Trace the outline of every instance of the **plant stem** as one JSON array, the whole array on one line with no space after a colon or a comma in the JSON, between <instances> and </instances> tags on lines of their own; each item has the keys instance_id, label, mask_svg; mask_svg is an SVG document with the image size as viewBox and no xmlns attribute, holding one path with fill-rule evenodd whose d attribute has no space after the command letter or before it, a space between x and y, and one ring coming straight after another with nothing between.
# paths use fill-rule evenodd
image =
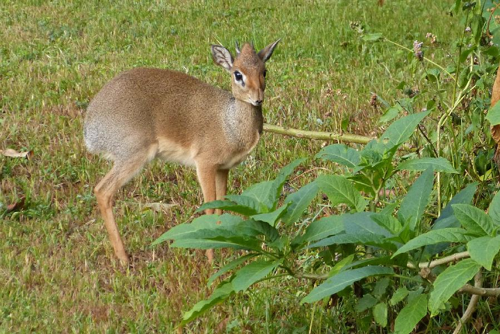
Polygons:
<instances>
[{"instance_id":1,"label":"plant stem","mask_svg":"<svg viewBox=\"0 0 500 334\"><path fill-rule=\"evenodd\" d=\"M440 120L438 122L436 131L437 135L436 147L438 155L438 157L441 153L441 129L447 119L453 112L458 106L465 97L466 95L466 91L469 90L469 87L472 81L472 76L470 76L463 90L461 90L453 104L445 114L441 116ZM437 171L437 203L438 215L440 215L441 209L441 173ZM472 70L473 63L473 59L471 57L471 63L470 65ZM475 84L471 89L471 90L475 88Z\"/></svg>"},{"instance_id":2,"label":"plant stem","mask_svg":"<svg viewBox=\"0 0 500 334\"><path fill-rule=\"evenodd\" d=\"M431 60L426 57L423 57L423 60L428 62L432 64L440 69L445 73L452 79L455 81L456 81L455 77L450 73L443 67L435 62ZM402 45L398 43L388 39L384 37L384 39L383 40L399 47L412 53L413 53L413 50Z\"/></svg>"},{"instance_id":3,"label":"plant stem","mask_svg":"<svg viewBox=\"0 0 500 334\"><path fill-rule=\"evenodd\" d=\"M462 259L462 258L466 258L470 257L470 253L467 251L463 252L462 252L451 255L440 259L428 262L423 262L418 264L418 268L427 268L431 269L437 266ZM411 269L417 269L413 263L408 262L407 267Z\"/></svg>"},{"instance_id":4,"label":"plant stem","mask_svg":"<svg viewBox=\"0 0 500 334\"><path fill-rule=\"evenodd\" d=\"M300 138L316 139L321 140L331 140L339 142L348 142L362 144L366 144L375 138L368 137L359 135L349 134L338 134L329 132L313 131L299 130L301 129L286 128L278 126L265 123L263 127L264 131L272 133L287 135Z\"/></svg>"},{"instance_id":5,"label":"plant stem","mask_svg":"<svg viewBox=\"0 0 500 334\"><path fill-rule=\"evenodd\" d=\"M463 326L470 318L475 310L478 302L481 296L476 294L472 296L467 308L454 331L453 334L458 334L460 333ZM481 270L475 275L475 282L474 286L477 288L481 288L482 286L482 282L483 282Z\"/></svg>"},{"instance_id":6,"label":"plant stem","mask_svg":"<svg viewBox=\"0 0 500 334\"><path fill-rule=\"evenodd\" d=\"M302 273L304 274L299 274L295 277L300 278L305 278L313 280L324 280L328 278L328 274L324 274L318 275L319 274L314 274Z\"/></svg>"},{"instance_id":7,"label":"plant stem","mask_svg":"<svg viewBox=\"0 0 500 334\"><path fill-rule=\"evenodd\" d=\"M464 293L475 295L485 296L499 298L500 296L500 288L480 288L472 286L468 284L467 284L459 290L459 292Z\"/></svg>"}]
</instances>

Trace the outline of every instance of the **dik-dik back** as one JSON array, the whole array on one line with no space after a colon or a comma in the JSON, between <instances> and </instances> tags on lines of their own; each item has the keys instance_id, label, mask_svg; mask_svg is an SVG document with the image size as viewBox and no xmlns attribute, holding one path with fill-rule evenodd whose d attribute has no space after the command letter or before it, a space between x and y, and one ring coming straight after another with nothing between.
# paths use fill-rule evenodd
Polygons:
<instances>
[{"instance_id":1,"label":"dik-dik back","mask_svg":"<svg viewBox=\"0 0 500 334\"><path fill-rule=\"evenodd\" d=\"M243 160L257 144L262 130L263 119L261 108L264 97L266 69L265 62L271 57L278 40L257 53L250 44L245 44L234 60L228 50L221 46L212 46L212 54L215 62L231 74L232 89L231 93L209 85L191 76L170 70L139 68L122 73L106 84L89 104L84 126L85 142L90 152L102 154L114 162L113 168L95 188L97 200L116 254L125 264L128 260L111 209L112 199L117 190L142 169L145 164L156 156L166 160L196 167L205 202L223 198L226 194L228 170ZM208 251L207 255L211 261L212 253ZM207 210L208 215L214 211Z\"/></svg>"}]
</instances>

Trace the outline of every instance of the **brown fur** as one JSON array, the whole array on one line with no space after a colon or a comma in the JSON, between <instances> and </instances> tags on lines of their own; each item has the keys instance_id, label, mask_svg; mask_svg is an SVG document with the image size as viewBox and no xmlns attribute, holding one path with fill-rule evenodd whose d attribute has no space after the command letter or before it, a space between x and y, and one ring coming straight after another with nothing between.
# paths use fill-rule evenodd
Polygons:
<instances>
[{"instance_id":1,"label":"brown fur","mask_svg":"<svg viewBox=\"0 0 500 334\"><path fill-rule=\"evenodd\" d=\"M107 83L89 104L84 125L85 141L89 151L102 154L114 162L113 169L94 187L97 201L116 255L124 264L129 261L112 212L112 200L117 190L139 172L145 164L155 157L196 167L198 178L201 185L205 202L223 198L226 194L228 171L245 159L258 142L263 124L261 105L264 99L265 81L265 61L269 59L278 41L256 53L251 44L245 44L234 61L229 51L221 46L212 46L212 53L215 62L225 68L231 74L232 93L214 87L186 74L169 70L146 68L138 68L122 73ZM207 255L211 261L213 253L208 250ZM236 78L241 74L244 78L238 82ZM210 215L214 210L207 210Z\"/></svg>"},{"instance_id":2,"label":"brown fur","mask_svg":"<svg viewBox=\"0 0 500 334\"><path fill-rule=\"evenodd\" d=\"M494 156L494 160L497 165L497 167L500 171L500 125L496 125L491 128L491 130L492 136L497 144L497 146L496 151ZM492 91L491 106L492 108L500 99L500 66L497 72L497 74L496 79L494 83Z\"/></svg>"}]
</instances>

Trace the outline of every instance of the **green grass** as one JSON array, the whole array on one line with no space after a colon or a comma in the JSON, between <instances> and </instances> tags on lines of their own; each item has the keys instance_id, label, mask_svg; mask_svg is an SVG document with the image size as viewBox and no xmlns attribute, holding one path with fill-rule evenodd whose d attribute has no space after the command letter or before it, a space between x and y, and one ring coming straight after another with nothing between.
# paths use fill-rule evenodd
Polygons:
<instances>
[{"instance_id":1,"label":"green grass","mask_svg":"<svg viewBox=\"0 0 500 334\"><path fill-rule=\"evenodd\" d=\"M131 1L3 1L0 7L0 149L33 150L33 156L27 160L0 156L0 241L0 332L172 332L182 313L212 290L206 286L207 278L232 255L229 251L218 252L214 268L207 264L202 252L172 249L165 244L153 249L149 245L168 228L191 219L202 198L194 170L155 161L118 193L114 211L133 265L125 271L116 261L92 193L93 187L110 168L109 163L86 152L82 138L82 122L88 102L108 80L123 70L138 66L152 66L180 70L220 87L229 88L229 79L223 70L212 63L209 44L221 43L233 50L234 41L253 41L258 49L279 38L283 39L268 64L268 86L264 108L266 121L273 124L311 130L376 135L383 130L377 122L382 110L369 104L373 92L392 103L405 95L397 86L404 81L403 87L417 89L431 98L437 87L423 78L420 69L412 69L406 53L387 43L364 43L353 27L361 25L368 32L380 32L390 39L411 48L414 40L425 41L425 55L446 66L452 62L448 55L461 31L460 21L447 15L449 3L442 1L388 1L380 8L375 1L293 1L257 0L249 2L209 1L157 1L136 3ZM313 331L348 332L354 322L343 317L342 310L354 307L341 304L330 309L313 309L308 305L299 305L300 296L287 292L306 287L304 282L285 280L276 285L262 283L251 293L241 295L185 328L187 332L307 332L312 324ZM257 148L249 159L231 172L229 192L236 193L256 182L273 178L281 167L297 157L310 156L320 151L321 142L264 134ZM290 185L296 187L317 175L317 165L313 162ZM176 203L175 207L164 212L154 212L144 206L154 202ZM424 37L429 32L436 34L439 44L431 45ZM23 197L25 203L12 212L7 210L8 205L20 202Z\"/></svg>"}]
</instances>

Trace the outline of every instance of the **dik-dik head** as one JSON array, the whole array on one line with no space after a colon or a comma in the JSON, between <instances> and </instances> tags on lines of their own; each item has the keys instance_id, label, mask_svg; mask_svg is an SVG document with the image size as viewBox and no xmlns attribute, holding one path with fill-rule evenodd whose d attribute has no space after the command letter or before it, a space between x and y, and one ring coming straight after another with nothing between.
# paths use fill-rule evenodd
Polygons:
<instances>
[{"instance_id":1,"label":"dik-dik head","mask_svg":"<svg viewBox=\"0 0 500 334\"><path fill-rule=\"evenodd\" d=\"M229 51L222 46L216 45L212 45L212 53L214 62L226 69L232 75L232 92L234 97L239 100L258 106L262 105L264 99L265 81L266 74L265 63L271 56L279 40L277 40L257 53L252 45L247 43L243 45L241 52L236 45L236 58L234 59Z\"/></svg>"}]
</instances>

